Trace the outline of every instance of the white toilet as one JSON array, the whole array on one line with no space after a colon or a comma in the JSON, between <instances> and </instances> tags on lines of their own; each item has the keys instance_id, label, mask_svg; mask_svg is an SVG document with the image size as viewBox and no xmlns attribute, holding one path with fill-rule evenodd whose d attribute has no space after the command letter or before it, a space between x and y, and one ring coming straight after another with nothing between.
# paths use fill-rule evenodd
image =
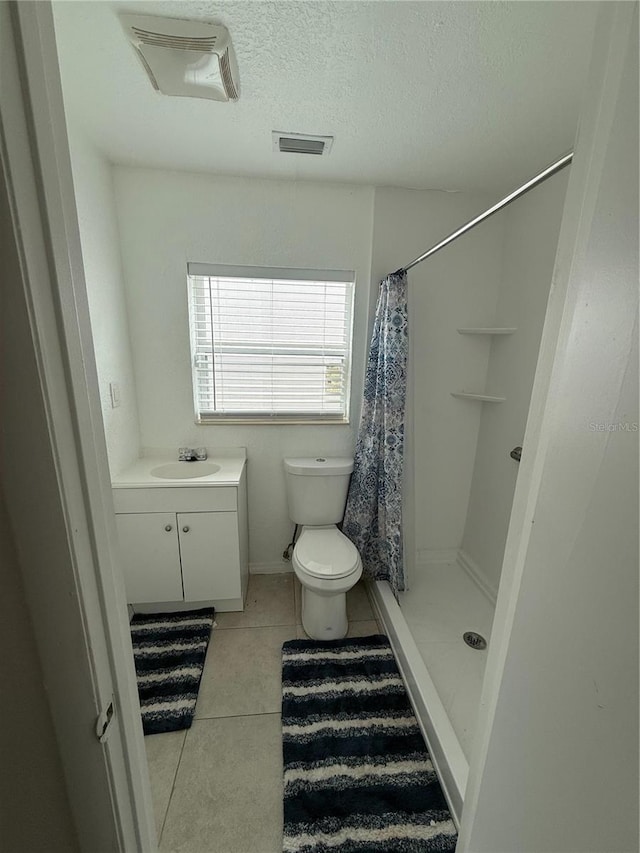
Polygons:
<instances>
[{"instance_id":1,"label":"white toilet","mask_svg":"<svg viewBox=\"0 0 640 853\"><path fill-rule=\"evenodd\" d=\"M346 594L362 576L362 563L356 547L335 525L342 520L350 476L353 469L353 458L284 458L289 514L292 521L303 527L296 542L292 558L293 568L302 586L302 623L307 636L319 640L341 639L347 635Z\"/></svg>"}]
</instances>

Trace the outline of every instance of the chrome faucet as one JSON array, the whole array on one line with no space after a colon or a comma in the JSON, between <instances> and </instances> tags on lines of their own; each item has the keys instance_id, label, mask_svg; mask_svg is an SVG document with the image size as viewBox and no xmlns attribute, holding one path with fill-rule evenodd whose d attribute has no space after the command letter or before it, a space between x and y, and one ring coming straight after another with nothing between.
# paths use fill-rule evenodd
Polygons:
<instances>
[{"instance_id":1,"label":"chrome faucet","mask_svg":"<svg viewBox=\"0 0 640 853\"><path fill-rule=\"evenodd\" d=\"M207 452L206 448L202 447L196 449L185 447L180 447L178 453L178 461L186 461L190 462L195 461L203 461L207 459Z\"/></svg>"}]
</instances>

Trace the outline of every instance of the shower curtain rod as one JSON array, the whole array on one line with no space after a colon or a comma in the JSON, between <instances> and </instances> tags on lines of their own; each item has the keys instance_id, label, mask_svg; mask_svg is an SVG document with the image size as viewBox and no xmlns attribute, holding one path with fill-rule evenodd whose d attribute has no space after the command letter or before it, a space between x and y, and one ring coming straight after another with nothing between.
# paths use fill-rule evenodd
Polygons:
<instances>
[{"instance_id":1,"label":"shower curtain rod","mask_svg":"<svg viewBox=\"0 0 640 853\"><path fill-rule=\"evenodd\" d=\"M488 209L465 224L429 249L406 266L397 270L395 274L405 272L423 261L462 235L525 194L530 190L564 168L572 162L573 152L569 152L498 202Z\"/></svg>"}]
</instances>

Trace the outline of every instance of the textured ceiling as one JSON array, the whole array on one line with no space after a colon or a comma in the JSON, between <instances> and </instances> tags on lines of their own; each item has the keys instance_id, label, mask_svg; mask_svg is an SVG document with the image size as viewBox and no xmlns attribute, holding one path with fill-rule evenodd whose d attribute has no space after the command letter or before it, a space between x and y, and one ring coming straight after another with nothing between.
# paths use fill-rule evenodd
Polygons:
<instances>
[{"instance_id":1,"label":"textured ceiling","mask_svg":"<svg viewBox=\"0 0 640 853\"><path fill-rule=\"evenodd\" d=\"M113 162L224 174L313 179L450 190L502 190L515 186L572 147L589 57L597 2L367 2L284 2L203 2L196 0L177 2L73 2L53 0L64 92L69 115ZM118 11L206 20L228 26L238 57L241 93L237 104L163 96L154 91L118 23ZM326 158L274 153L270 131L279 130L336 136L333 150Z\"/></svg>"}]
</instances>

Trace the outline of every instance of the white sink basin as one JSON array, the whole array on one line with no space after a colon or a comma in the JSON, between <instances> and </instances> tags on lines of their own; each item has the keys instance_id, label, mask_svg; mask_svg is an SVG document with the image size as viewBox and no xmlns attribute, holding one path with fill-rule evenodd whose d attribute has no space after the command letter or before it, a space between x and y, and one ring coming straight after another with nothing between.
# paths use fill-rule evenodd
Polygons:
<instances>
[{"instance_id":1,"label":"white sink basin","mask_svg":"<svg viewBox=\"0 0 640 853\"><path fill-rule=\"evenodd\" d=\"M150 474L155 477L162 479L191 479L204 477L215 473L220 470L220 466L214 463L204 461L200 462L178 462L163 464L155 467L151 469Z\"/></svg>"}]
</instances>

